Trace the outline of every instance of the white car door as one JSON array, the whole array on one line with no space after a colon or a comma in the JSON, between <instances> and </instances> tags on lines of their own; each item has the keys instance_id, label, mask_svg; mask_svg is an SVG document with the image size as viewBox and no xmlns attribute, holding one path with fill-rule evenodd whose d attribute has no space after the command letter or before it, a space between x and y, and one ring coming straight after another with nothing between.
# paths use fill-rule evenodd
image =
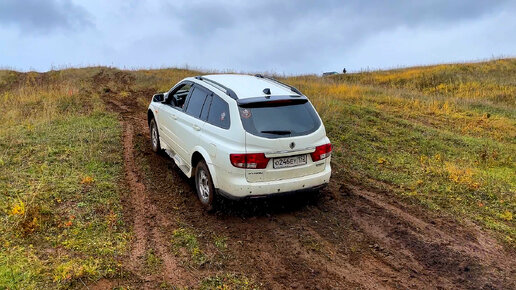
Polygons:
<instances>
[{"instance_id":1,"label":"white car door","mask_svg":"<svg viewBox=\"0 0 516 290\"><path fill-rule=\"evenodd\" d=\"M166 100L160 105L158 116L158 124L161 137L174 152L178 152L182 150L179 140L180 138L177 131L178 126L177 121L179 115L183 114L183 105L192 87L192 83L186 82L188 83L180 84L175 87L172 91L168 93Z\"/></svg>"},{"instance_id":2,"label":"white car door","mask_svg":"<svg viewBox=\"0 0 516 290\"><path fill-rule=\"evenodd\" d=\"M184 161L188 164L190 164L190 160L193 149L198 144L199 136L203 127L205 122L201 118L201 114L204 104L207 103L207 107L209 104L206 102L207 96L211 93L207 90L198 85L194 85L193 90L190 94L187 100L186 109L178 114L177 115L176 125L178 147L180 148L177 152Z\"/></svg>"}]
</instances>

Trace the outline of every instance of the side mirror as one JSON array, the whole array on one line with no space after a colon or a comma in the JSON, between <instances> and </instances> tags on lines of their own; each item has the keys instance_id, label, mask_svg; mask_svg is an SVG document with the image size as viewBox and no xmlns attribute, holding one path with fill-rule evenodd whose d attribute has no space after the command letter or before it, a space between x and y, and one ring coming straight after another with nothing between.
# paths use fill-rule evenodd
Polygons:
<instances>
[{"instance_id":1,"label":"side mirror","mask_svg":"<svg viewBox=\"0 0 516 290\"><path fill-rule=\"evenodd\" d=\"M164 100L164 93L161 93L153 95L153 102L163 102Z\"/></svg>"}]
</instances>

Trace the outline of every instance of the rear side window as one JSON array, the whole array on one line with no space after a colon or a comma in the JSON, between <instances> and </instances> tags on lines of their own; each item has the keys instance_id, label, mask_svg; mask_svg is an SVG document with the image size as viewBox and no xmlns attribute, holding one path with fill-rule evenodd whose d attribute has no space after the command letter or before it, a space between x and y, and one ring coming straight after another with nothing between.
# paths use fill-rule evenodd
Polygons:
<instances>
[{"instance_id":1,"label":"rear side window","mask_svg":"<svg viewBox=\"0 0 516 290\"><path fill-rule=\"evenodd\" d=\"M218 96L214 95L213 96L210 109L208 115L207 122L215 126L225 129L229 129L230 125L230 121L229 108L228 104L222 99Z\"/></svg>"},{"instance_id":2,"label":"rear side window","mask_svg":"<svg viewBox=\"0 0 516 290\"><path fill-rule=\"evenodd\" d=\"M313 107L309 102L301 103L278 105L271 106L269 105L246 107L240 107L239 112L245 130L254 135L269 138L280 138L285 137L306 135L315 131L320 127L321 123Z\"/></svg>"},{"instance_id":3,"label":"rear side window","mask_svg":"<svg viewBox=\"0 0 516 290\"><path fill-rule=\"evenodd\" d=\"M194 89L189 99L188 104L186 109L186 113L196 118L199 118L206 98L208 93L204 90L198 87L194 87Z\"/></svg>"}]
</instances>

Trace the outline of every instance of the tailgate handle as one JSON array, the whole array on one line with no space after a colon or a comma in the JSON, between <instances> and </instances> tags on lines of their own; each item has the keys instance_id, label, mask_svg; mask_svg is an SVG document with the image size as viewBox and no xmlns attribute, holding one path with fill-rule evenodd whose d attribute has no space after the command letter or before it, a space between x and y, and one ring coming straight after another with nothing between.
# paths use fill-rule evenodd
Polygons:
<instances>
[{"instance_id":1,"label":"tailgate handle","mask_svg":"<svg viewBox=\"0 0 516 290\"><path fill-rule=\"evenodd\" d=\"M194 130L199 131L202 129L197 125L194 125L192 126Z\"/></svg>"}]
</instances>

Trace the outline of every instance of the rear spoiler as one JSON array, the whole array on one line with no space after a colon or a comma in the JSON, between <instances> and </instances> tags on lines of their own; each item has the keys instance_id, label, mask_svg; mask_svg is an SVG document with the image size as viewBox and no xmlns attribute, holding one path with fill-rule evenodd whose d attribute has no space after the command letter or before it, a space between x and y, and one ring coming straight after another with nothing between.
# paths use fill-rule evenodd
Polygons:
<instances>
[{"instance_id":1,"label":"rear spoiler","mask_svg":"<svg viewBox=\"0 0 516 290\"><path fill-rule=\"evenodd\" d=\"M238 99L237 104L241 107L245 108L258 107L267 107L282 106L288 104L303 104L309 101L303 94L302 96L298 95L292 95L290 96L269 96L248 98Z\"/></svg>"}]
</instances>

